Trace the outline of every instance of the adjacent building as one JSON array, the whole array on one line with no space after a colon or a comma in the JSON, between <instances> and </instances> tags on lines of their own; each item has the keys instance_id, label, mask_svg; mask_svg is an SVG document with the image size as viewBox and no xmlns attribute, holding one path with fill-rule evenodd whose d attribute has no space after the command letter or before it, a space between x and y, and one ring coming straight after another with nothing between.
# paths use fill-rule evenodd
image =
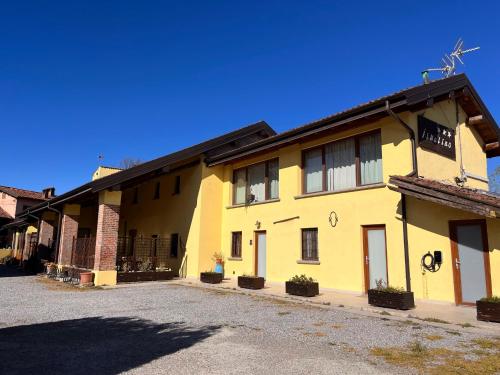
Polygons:
<instances>
[{"instance_id":1,"label":"adjacent building","mask_svg":"<svg viewBox=\"0 0 500 375\"><path fill-rule=\"evenodd\" d=\"M269 282L283 282L296 274L305 274L318 280L321 287L362 294L378 281L412 290L417 298L466 304L484 296L500 293L500 197L487 192L487 159L500 155L498 126L466 75L458 75L400 91L279 134L264 121L126 170L113 172L35 206L19 216L26 220L39 223L39 242L43 243L50 233L56 240L56 262L61 266L93 270L98 285L125 281L169 269L182 277L197 277L200 272L214 268L213 253L222 252L225 258L225 277L236 277L244 273L261 275Z\"/></svg>"}]
</instances>

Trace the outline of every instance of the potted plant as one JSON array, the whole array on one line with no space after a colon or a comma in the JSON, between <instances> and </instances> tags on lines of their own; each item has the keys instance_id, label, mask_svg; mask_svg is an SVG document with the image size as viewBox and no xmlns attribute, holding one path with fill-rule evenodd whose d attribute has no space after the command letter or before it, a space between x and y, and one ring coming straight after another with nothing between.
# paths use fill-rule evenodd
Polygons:
<instances>
[{"instance_id":1,"label":"potted plant","mask_svg":"<svg viewBox=\"0 0 500 375\"><path fill-rule=\"evenodd\" d=\"M480 300L476 301L477 319L482 321L499 322L500 324L500 296L493 296L491 297L485 297Z\"/></svg>"},{"instance_id":2,"label":"potted plant","mask_svg":"<svg viewBox=\"0 0 500 375\"><path fill-rule=\"evenodd\" d=\"M222 253L220 252L215 252L212 257L212 261L213 259L215 262L215 272L221 273L222 274L224 273L223 269L224 263L224 257Z\"/></svg>"},{"instance_id":3,"label":"potted plant","mask_svg":"<svg viewBox=\"0 0 500 375\"><path fill-rule=\"evenodd\" d=\"M46 265L46 273L48 277L55 277L57 274L57 266L55 263L49 262Z\"/></svg>"},{"instance_id":4,"label":"potted plant","mask_svg":"<svg viewBox=\"0 0 500 375\"><path fill-rule=\"evenodd\" d=\"M223 278L223 277L222 273L211 271L207 271L205 272L201 272L200 275L200 281L205 283L216 284L221 283Z\"/></svg>"},{"instance_id":5,"label":"potted plant","mask_svg":"<svg viewBox=\"0 0 500 375\"><path fill-rule=\"evenodd\" d=\"M286 282L286 293L294 295L309 297L315 296L319 294L319 284L313 279L304 275L296 275Z\"/></svg>"},{"instance_id":6,"label":"potted plant","mask_svg":"<svg viewBox=\"0 0 500 375\"><path fill-rule=\"evenodd\" d=\"M238 285L240 288L251 289L263 289L264 287L265 279L262 277L243 274L242 276L238 276Z\"/></svg>"},{"instance_id":7,"label":"potted plant","mask_svg":"<svg viewBox=\"0 0 500 375\"><path fill-rule=\"evenodd\" d=\"M404 310L411 309L415 307L413 292L406 291L402 288L389 286L381 279L376 281L376 289L368 289L368 304L376 306Z\"/></svg>"},{"instance_id":8,"label":"potted plant","mask_svg":"<svg viewBox=\"0 0 500 375\"><path fill-rule=\"evenodd\" d=\"M93 283L93 273L91 272L81 272L79 275L80 281L80 285L89 285Z\"/></svg>"}]
</instances>

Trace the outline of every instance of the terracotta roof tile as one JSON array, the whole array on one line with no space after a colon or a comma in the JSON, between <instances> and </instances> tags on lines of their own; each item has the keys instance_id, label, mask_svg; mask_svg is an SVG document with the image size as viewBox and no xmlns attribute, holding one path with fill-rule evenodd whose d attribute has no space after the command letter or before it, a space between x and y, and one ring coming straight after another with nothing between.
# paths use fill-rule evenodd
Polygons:
<instances>
[{"instance_id":1,"label":"terracotta roof tile","mask_svg":"<svg viewBox=\"0 0 500 375\"><path fill-rule=\"evenodd\" d=\"M38 200L46 200L43 196L43 192L39 192L22 189L11 187L4 186L0 186L0 192L4 192L16 198L22 198Z\"/></svg>"}]
</instances>

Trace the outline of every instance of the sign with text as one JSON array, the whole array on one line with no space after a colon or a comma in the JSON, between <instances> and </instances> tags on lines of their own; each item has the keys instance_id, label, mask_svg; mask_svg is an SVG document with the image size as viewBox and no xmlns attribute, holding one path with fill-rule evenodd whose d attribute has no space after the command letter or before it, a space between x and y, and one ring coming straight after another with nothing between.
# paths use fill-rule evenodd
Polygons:
<instances>
[{"instance_id":1,"label":"sign with text","mask_svg":"<svg viewBox=\"0 0 500 375\"><path fill-rule=\"evenodd\" d=\"M455 159L456 155L455 150L455 130L439 124L422 116L418 115L418 140L420 147L430 150L450 158Z\"/></svg>"}]
</instances>

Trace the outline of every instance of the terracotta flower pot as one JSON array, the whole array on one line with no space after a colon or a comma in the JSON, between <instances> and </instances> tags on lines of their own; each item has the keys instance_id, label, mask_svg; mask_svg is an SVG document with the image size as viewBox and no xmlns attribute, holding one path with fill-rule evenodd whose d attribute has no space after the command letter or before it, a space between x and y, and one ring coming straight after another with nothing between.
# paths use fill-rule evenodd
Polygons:
<instances>
[{"instance_id":1,"label":"terracotta flower pot","mask_svg":"<svg viewBox=\"0 0 500 375\"><path fill-rule=\"evenodd\" d=\"M93 281L93 273L91 272L84 272L80 273L80 284L82 285L91 284Z\"/></svg>"}]
</instances>

